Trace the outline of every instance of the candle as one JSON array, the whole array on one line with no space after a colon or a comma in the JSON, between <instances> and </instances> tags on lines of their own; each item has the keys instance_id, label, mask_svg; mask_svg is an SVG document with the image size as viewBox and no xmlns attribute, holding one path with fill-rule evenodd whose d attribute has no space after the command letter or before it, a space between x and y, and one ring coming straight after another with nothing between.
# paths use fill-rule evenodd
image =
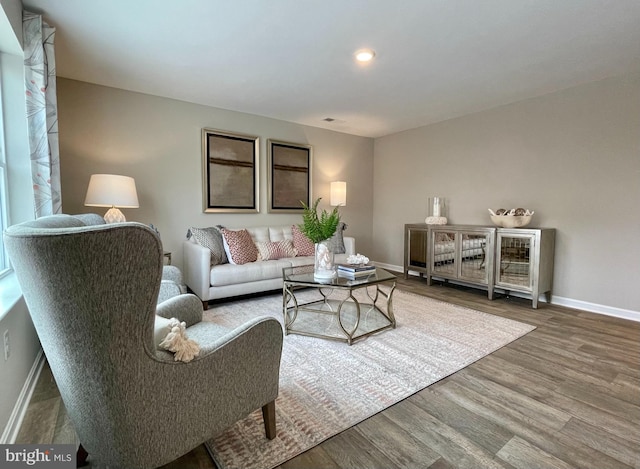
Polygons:
<instances>
[{"instance_id":1,"label":"candle","mask_svg":"<svg viewBox=\"0 0 640 469\"><path fill-rule=\"evenodd\" d=\"M436 217L440 217L441 214L440 209L440 201L439 197L434 197L433 202L433 216Z\"/></svg>"}]
</instances>

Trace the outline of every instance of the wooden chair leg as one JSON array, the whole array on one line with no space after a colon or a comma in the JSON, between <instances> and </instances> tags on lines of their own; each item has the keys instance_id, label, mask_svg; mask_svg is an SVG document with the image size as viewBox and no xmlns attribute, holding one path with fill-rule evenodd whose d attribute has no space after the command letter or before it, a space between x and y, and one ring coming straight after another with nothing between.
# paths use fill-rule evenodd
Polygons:
<instances>
[{"instance_id":1,"label":"wooden chair leg","mask_svg":"<svg viewBox=\"0 0 640 469\"><path fill-rule=\"evenodd\" d=\"M87 465L87 461L88 453L83 447L82 444L80 444L77 451L77 457L76 455L77 460L76 467L82 467Z\"/></svg>"},{"instance_id":2,"label":"wooden chair leg","mask_svg":"<svg viewBox=\"0 0 640 469\"><path fill-rule=\"evenodd\" d=\"M262 407L263 418L265 427L266 437L271 440L276 437L276 419L275 400L268 403Z\"/></svg>"}]
</instances>

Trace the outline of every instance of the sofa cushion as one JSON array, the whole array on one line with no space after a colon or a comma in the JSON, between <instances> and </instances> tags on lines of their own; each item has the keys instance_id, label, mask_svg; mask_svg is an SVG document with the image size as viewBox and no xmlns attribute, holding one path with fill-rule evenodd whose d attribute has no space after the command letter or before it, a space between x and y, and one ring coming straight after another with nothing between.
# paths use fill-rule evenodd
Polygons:
<instances>
[{"instance_id":1,"label":"sofa cushion","mask_svg":"<svg viewBox=\"0 0 640 469\"><path fill-rule=\"evenodd\" d=\"M192 227L188 229L187 236L188 239L192 237L196 242L198 244L209 249L211 252L211 259L210 266L227 263L228 261L224 246L222 234L220 230L221 227L216 227L200 228Z\"/></svg>"},{"instance_id":2,"label":"sofa cushion","mask_svg":"<svg viewBox=\"0 0 640 469\"><path fill-rule=\"evenodd\" d=\"M293 238L292 227L289 225L285 226L269 227L269 236L271 241L291 240L293 244Z\"/></svg>"},{"instance_id":3,"label":"sofa cushion","mask_svg":"<svg viewBox=\"0 0 640 469\"><path fill-rule=\"evenodd\" d=\"M265 242L270 241L274 242L287 239L293 241L293 237L290 224L283 226L257 227L250 227L246 228L250 234L255 243L260 242Z\"/></svg>"},{"instance_id":4,"label":"sofa cushion","mask_svg":"<svg viewBox=\"0 0 640 469\"><path fill-rule=\"evenodd\" d=\"M251 228L246 228L254 242L254 243L263 242L273 241L269 235L269 227L249 227Z\"/></svg>"},{"instance_id":5,"label":"sofa cushion","mask_svg":"<svg viewBox=\"0 0 640 469\"><path fill-rule=\"evenodd\" d=\"M257 242L255 243L258 250L258 261L272 260L277 259L295 257L297 252L293 245L293 241L284 239L276 242L269 241L263 242Z\"/></svg>"},{"instance_id":6,"label":"sofa cushion","mask_svg":"<svg viewBox=\"0 0 640 469\"><path fill-rule=\"evenodd\" d=\"M224 244L226 254L231 264L242 265L251 262L257 261L258 251L254 242L250 234L246 229L238 230L232 230L221 228Z\"/></svg>"},{"instance_id":7,"label":"sofa cushion","mask_svg":"<svg viewBox=\"0 0 640 469\"><path fill-rule=\"evenodd\" d=\"M257 262L252 262L241 265L224 264L213 267L210 273L210 283L212 287L226 286L278 278L282 278L282 269L291 265L288 259L282 259L278 260L272 260Z\"/></svg>"},{"instance_id":8,"label":"sofa cushion","mask_svg":"<svg viewBox=\"0 0 640 469\"><path fill-rule=\"evenodd\" d=\"M314 263L314 256L299 256L297 257L288 259L288 260L291 264L292 267L309 266L313 267Z\"/></svg>"},{"instance_id":9,"label":"sofa cushion","mask_svg":"<svg viewBox=\"0 0 640 469\"><path fill-rule=\"evenodd\" d=\"M293 242L294 246L297 251L297 256L313 256L315 253L315 246L313 242L301 231L297 225L292 225L292 232Z\"/></svg>"}]
</instances>

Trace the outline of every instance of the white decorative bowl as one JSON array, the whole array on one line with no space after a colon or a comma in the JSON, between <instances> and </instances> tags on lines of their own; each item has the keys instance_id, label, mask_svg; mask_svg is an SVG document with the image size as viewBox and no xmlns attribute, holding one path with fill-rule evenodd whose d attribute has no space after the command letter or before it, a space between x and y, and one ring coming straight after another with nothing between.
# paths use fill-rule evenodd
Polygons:
<instances>
[{"instance_id":1,"label":"white decorative bowl","mask_svg":"<svg viewBox=\"0 0 640 469\"><path fill-rule=\"evenodd\" d=\"M492 222L496 225L505 228L516 228L523 227L529 224L533 215L516 216L506 215L490 215Z\"/></svg>"}]
</instances>

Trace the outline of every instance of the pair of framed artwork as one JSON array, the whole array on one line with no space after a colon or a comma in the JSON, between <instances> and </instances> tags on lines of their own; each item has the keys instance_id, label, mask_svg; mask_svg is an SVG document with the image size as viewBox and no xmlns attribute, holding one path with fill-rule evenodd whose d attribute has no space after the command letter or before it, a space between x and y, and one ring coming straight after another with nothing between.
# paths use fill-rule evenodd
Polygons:
<instances>
[{"instance_id":1,"label":"pair of framed artwork","mask_svg":"<svg viewBox=\"0 0 640 469\"><path fill-rule=\"evenodd\" d=\"M259 137L204 128L202 132L204 213L246 213L259 212ZM268 211L272 213L301 213L303 209L301 201L310 206L311 190L312 146L292 143L267 139L267 157Z\"/></svg>"}]
</instances>

